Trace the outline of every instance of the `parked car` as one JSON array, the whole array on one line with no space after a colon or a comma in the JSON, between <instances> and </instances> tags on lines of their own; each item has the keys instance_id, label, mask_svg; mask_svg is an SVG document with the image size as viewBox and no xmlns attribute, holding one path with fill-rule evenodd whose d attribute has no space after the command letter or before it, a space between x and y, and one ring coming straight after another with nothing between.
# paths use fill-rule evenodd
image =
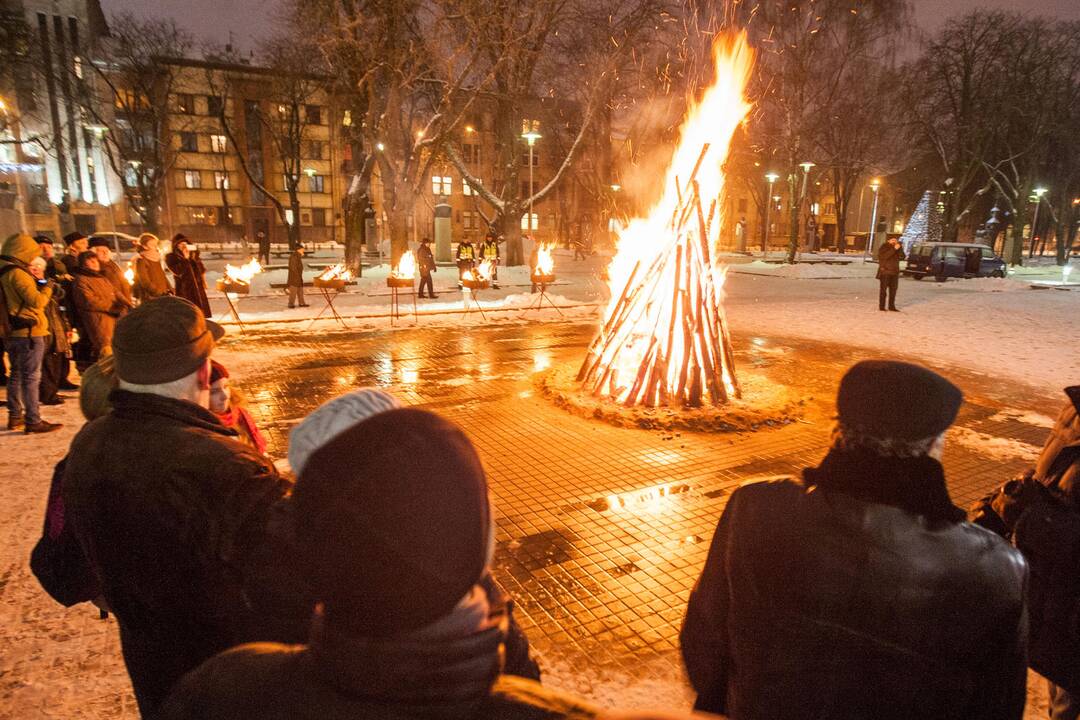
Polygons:
<instances>
[{"instance_id":1,"label":"parked car","mask_svg":"<svg viewBox=\"0 0 1080 720\"><path fill-rule=\"evenodd\" d=\"M931 242L933 243L914 243L907 255L907 264L904 272L918 281L927 276L933 276L938 282L943 282L950 277L966 278L979 277L1006 277L1006 262L988 246L968 243Z\"/></svg>"}]
</instances>

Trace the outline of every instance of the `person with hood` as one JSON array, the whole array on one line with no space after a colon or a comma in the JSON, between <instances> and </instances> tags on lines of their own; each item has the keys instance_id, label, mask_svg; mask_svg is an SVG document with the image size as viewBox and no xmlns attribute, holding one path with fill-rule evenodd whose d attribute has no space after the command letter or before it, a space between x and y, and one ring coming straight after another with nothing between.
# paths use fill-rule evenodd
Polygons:
<instances>
[{"instance_id":1,"label":"person with hood","mask_svg":"<svg viewBox=\"0 0 1080 720\"><path fill-rule=\"evenodd\" d=\"M66 249L65 255L60 258L66 269L68 275L72 276L79 263L78 259L80 254L88 250L89 248L87 236L80 232L76 231L67 234L63 238Z\"/></svg>"},{"instance_id":2,"label":"person with hood","mask_svg":"<svg viewBox=\"0 0 1080 720\"><path fill-rule=\"evenodd\" d=\"M439 297L434 293L432 273L437 271L437 267L430 247L431 239L425 236L421 241L420 245L417 251L417 262L420 275L420 280L418 292L418 297L423 298L427 297L432 298ZM427 295L425 295L425 288L427 288Z\"/></svg>"},{"instance_id":3,"label":"person with hood","mask_svg":"<svg viewBox=\"0 0 1080 720\"><path fill-rule=\"evenodd\" d=\"M472 444L458 427L425 409L386 409L326 437L299 465L293 500L298 549L317 602L307 644L293 646L265 643L242 645L212 658L177 684L161 711L162 720L318 719L435 718L449 720L479 718L581 718L597 718L599 711L585 702L505 671L503 660L509 625L509 605L492 584L486 584L494 545L494 527L483 468Z\"/></svg>"},{"instance_id":4,"label":"person with hood","mask_svg":"<svg viewBox=\"0 0 1080 720\"><path fill-rule=\"evenodd\" d=\"M1031 638L1029 652L1029 666L1047 679L1050 699L1049 717L1053 720L1076 720L1080 715L1080 628L1075 620L1080 616L1080 385L1065 388L1067 400L1033 468L975 504L970 511L971 520L1009 539L1021 550L1031 567L1031 584L1029 589Z\"/></svg>"},{"instance_id":5,"label":"person with hood","mask_svg":"<svg viewBox=\"0 0 1080 720\"><path fill-rule=\"evenodd\" d=\"M206 269L197 250L186 236L178 234L172 239L172 251L165 256L166 265L173 275L176 295L189 301L201 310L206 318L212 317L206 290L205 275Z\"/></svg>"},{"instance_id":6,"label":"person with hood","mask_svg":"<svg viewBox=\"0 0 1080 720\"><path fill-rule=\"evenodd\" d=\"M75 278L72 284L72 298L81 338L81 342L85 343L76 358L77 365L81 371L93 364L102 356L109 354L116 321L132 306L100 270L100 262L96 253L89 250L80 255L80 263L75 272Z\"/></svg>"},{"instance_id":7,"label":"person with hood","mask_svg":"<svg viewBox=\"0 0 1080 720\"><path fill-rule=\"evenodd\" d=\"M8 431L23 430L25 434L46 433L59 429L61 425L44 421L40 415L40 386L42 361L50 334L47 309L55 288L55 282L35 278L28 265L41 254L39 245L29 235L17 234L7 238L0 249L0 290L3 294L7 317L3 318L4 344L11 366L7 387Z\"/></svg>"},{"instance_id":8,"label":"person with hood","mask_svg":"<svg viewBox=\"0 0 1080 720\"><path fill-rule=\"evenodd\" d=\"M804 469L802 478L748 482L733 492L722 514L702 573L690 597L679 640L689 678L698 695L695 708L738 720L836 717L893 720L961 718L1021 719L1025 706L1028 567L1020 553L992 533L969 523L950 499L940 458L944 434L957 415L963 395L950 381L921 366L891 361L862 361L850 368L841 381L837 399L838 419L829 450L817 467Z\"/></svg>"},{"instance_id":9,"label":"person with hood","mask_svg":"<svg viewBox=\"0 0 1080 720\"><path fill-rule=\"evenodd\" d=\"M210 394L210 410L216 415L223 425L235 431L242 442L254 449L260 454L265 455L267 444L246 406L246 398L239 389L232 386L228 370L221 364L211 359Z\"/></svg>"},{"instance_id":10,"label":"person with hood","mask_svg":"<svg viewBox=\"0 0 1080 720\"><path fill-rule=\"evenodd\" d=\"M297 642L305 636L312 603L291 559L295 556L285 510L290 485L280 477L270 462L247 446L209 410L211 354L223 331L186 300L167 296L144 302L118 322L112 348L119 387L108 396L112 411L84 426L73 440L62 480L65 515L100 583L104 602L118 620L122 652L142 717L154 717L175 681L217 653L247 641Z\"/></svg>"},{"instance_id":11,"label":"person with hood","mask_svg":"<svg viewBox=\"0 0 1080 720\"><path fill-rule=\"evenodd\" d=\"M138 254L135 260L134 270L135 280L133 288L133 295L139 302L167 295L173 294L173 290L162 268L162 258L158 247L159 239L151 233L143 233L138 240Z\"/></svg>"},{"instance_id":12,"label":"person with hood","mask_svg":"<svg viewBox=\"0 0 1080 720\"><path fill-rule=\"evenodd\" d=\"M43 355L41 377L39 388L40 405L59 405L65 403L58 393L66 377L65 371L69 371L70 344L68 337L69 328L58 303L64 296L64 290L57 285L45 311L49 326L49 335ZM37 257L30 264L31 272L39 282L47 278L48 264L44 257Z\"/></svg>"},{"instance_id":13,"label":"person with hood","mask_svg":"<svg viewBox=\"0 0 1080 720\"><path fill-rule=\"evenodd\" d=\"M900 271L900 262L906 258L899 239L894 237L890 239L881 246L877 252L878 268L876 277L879 281L879 311L899 311L895 304L899 281ZM886 295L889 303L886 309Z\"/></svg>"},{"instance_id":14,"label":"person with hood","mask_svg":"<svg viewBox=\"0 0 1080 720\"><path fill-rule=\"evenodd\" d=\"M115 262L113 250L107 238L95 237L90 240L89 247L98 256L101 275L106 277L123 297L128 305L133 306L132 297L132 287L125 277L123 269Z\"/></svg>"},{"instance_id":15,"label":"person with hood","mask_svg":"<svg viewBox=\"0 0 1080 720\"><path fill-rule=\"evenodd\" d=\"M303 291L303 259L305 251L304 245L298 245L289 255L287 279L288 305L290 309L294 308L298 303L301 308L309 306L305 301Z\"/></svg>"}]
</instances>

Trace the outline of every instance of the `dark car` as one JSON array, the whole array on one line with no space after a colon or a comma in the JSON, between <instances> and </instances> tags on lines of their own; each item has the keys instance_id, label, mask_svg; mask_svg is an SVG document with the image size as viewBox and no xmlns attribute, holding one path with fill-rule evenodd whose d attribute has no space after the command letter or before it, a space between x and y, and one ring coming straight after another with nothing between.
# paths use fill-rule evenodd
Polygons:
<instances>
[{"instance_id":1,"label":"dark car","mask_svg":"<svg viewBox=\"0 0 1080 720\"><path fill-rule=\"evenodd\" d=\"M950 277L966 278L981 277L994 277L1003 278L1006 274L1006 264L989 246L967 243L932 242L932 243L914 243L907 255L907 264L905 272L918 281L927 276L933 276L938 282L943 282Z\"/></svg>"}]
</instances>

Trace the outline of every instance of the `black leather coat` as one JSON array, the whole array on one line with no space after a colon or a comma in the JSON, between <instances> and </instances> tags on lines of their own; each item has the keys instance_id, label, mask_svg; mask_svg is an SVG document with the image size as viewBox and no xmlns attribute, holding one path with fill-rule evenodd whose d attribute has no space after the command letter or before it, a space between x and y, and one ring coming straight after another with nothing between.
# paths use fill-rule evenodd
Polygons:
<instances>
[{"instance_id":1,"label":"black leather coat","mask_svg":"<svg viewBox=\"0 0 1080 720\"><path fill-rule=\"evenodd\" d=\"M860 500L842 493L789 480L748 483L733 494L719 522L704 571L691 596L681 638L683 655L691 682L699 694L697 709L728 714L733 720L805 718L874 719L1021 718L1025 702L1027 621L1024 594L1028 571L1022 556L996 535L965 522L931 521L898 507Z\"/></svg>"}]
</instances>

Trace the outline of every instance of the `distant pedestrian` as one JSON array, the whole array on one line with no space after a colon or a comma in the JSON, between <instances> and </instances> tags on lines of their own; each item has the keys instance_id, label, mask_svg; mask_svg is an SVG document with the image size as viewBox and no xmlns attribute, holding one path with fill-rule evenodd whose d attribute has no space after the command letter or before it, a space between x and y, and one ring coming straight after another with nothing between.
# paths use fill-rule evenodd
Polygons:
<instances>
[{"instance_id":1,"label":"distant pedestrian","mask_svg":"<svg viewBox=\"0 0 1080 720\"><path fill-rule=\"evenodd\" d=\"M95 237L89 241L90 248L98 256L101 272L125 299L129 305L133 306L132 286L125 277L123 269L115 262L113 250L107 238Z\"/></svg>"},{"instance_id":2,"label":"distant pedestrian","mask_svg":"<svg viewBox=\"0 0 1080 720\"><path fill-rule=\"evenodd\" d=\"M1020 554L999 537L969 523L950 498L940 458L944 435L962 404L962 393L944 378L920 366L898 362L858 362L842 378L837 399L838 420L828 452L817 467L804 469L803 478L750 482L733 491L722 514L701 577L691 594L680 638L689 679L698 693L696 709L723 714L732 719L858 718L880 720L991 718L1020 720L1025 706L1028 568Z\"/></svg>"},{"instance_id":3,"label":"distant pedestrian","mask_svg":"<svg viewBox=\"0 0 1080 720\"><path fill-rule=\"evenodd\" d=\"M63 237L66 249L65 255L61 257L61 261L65 265L68 275L74 275L74 271L78 266L78 256L89 249L88 240L86 235L77 231L69 233Z\"/></svg>"},{"instance_id":4,"label":"distant pedestrian","mask_svg":"<svg viewBox=\"0 0 1080 720\"><path fill-rule=\"evenodd\" d=\"M898 238L890 238L890 239L880 247L877 254L878 268L876 277L879 281L879 310L886 311L886 294L888 297L888 311L897 311L896 300L900 271L900 262L906 258Z\"/></svg>"},{"instance_id":5,"label":"distant pedestrian","mask_svg":"<svg viewBox=\"0 0 1080 720\"><path fill-rule=\"evenodd\" d=\"M100 262L96 252L88 250L79 256L80 264L75 270L75 278L72 285L72 302L77 320L81 346L76 355L76 363L80 371L92 365L102 357L111 353L112 338L117 320L131 308L131 304L100 270Z\"/></svg>"},{"instance_id":6,"label":"distant pedestrian","mask_svg":"<svg viewBox=\"0 0 1080 720\"><path fill-rule=\"evenodd\" d=\"M512 607L490 578L493 524L484 472L474 447L458 427L427 411L411 408L385 410L327 437L301 468L293 498L299 550L317 602L307 644L296 647L267 643L237 647L208 661L178 684L161 712L162 720L221 720L237 718L345 720L468 718L587 720L599 712L580 700L509 673L520 661L514 648Z\"/></svg>"},{"instance_id":7,"label":"distant pedestrian","mask_svg":"<svg viewBox=\"0 0 1080 720\"><path fill-rule=\"evenodd\" d=\"M476 249L470 238L466 236L459 243L457 249L456 258L459 271L459 288L465 273L472 270L476 267L476 260L477 256Z\"/></svg>"},{"instance_id":8,"label":"distant pedestrian","mask_svg":"<svg viewBox=\"0 0 1080 720\"><path fill-rule=\"evenodd\" d=\"M206 290L205 276L206 270L197 247L185 235L177 234L172 241L172 251L165 256L166 265L173 275L176 295L189 301L201 310L206 318L212 317Z\"/></svg>"},{"instance_id":9,"label":"distant pedestrian","mask_svg":"<svg viewBox=\"0 0 1080 720\"><path fill-rule=\"evenodd\" d=\"M199 308L180 298L161 297L142 304L118 322L113 344L118 387L110 396L112 411L83 427L73 441L63 479L65 513L100 583L105 602L118 620L123 655L142 717L153 717L175 681L217 652L248 641L271 640L294 642L304 638L312 604L296 571L284 502L290 487L265 458L244 444L209 410L211 353L224 330L204 318Z\"/></svg>"},{"instance_id":10,"label":"distant pedestrian","mask_svg":"<svg viewBox=\"0 0 1080 720\"><path fill-rule=\"evenodd\" d=\"M747 251L747 222L745 216L742 216L736 224L735 230L736 244L736 248L737 252L744 253Z\"/></svg>"},{"instance_id":11,"label":"distant pedestrian","mask_svg":"<svg viewBox=\"0 0 1080 720\"><path fill-rule=\"evenodd\" d=\"M209 409L216 415L222 424L236 432L240 440L265 456L267 444L247 406L245 396L239 389L232 386L228 370L221 364L212 360L211 364Z\"/></svg>"},{"instance_id":12,"label":"distant pedestrian","mask_svg":"<svg viewBox=\"0 0 1080 720\"><path fill-rule=\"evenodd\" d=\"M492 228L480 244L477 254L480 262L490 262L492 287L498 290L498 266L501 258L499 247L499 238Z\"/></svg>"},{"instance_id":13,"label":"distant pedestrian","mask_svg":"<svg viewBox=\"0 0 1080 720\"><path fill-rule=\"evenodd\" d=\"M417 258L418 268L420 275L420 280L418 292L418 297L423 298L427 297L432 298L439 297L434 293L432 273L437 271L436 264L430 246L431 242L430 238L424 237L421 242L417 252ZM425 295L425 287L426 287L429 294Z\"/></svg>"},{"instance_id":14,"label":"distant pedestrian","mask_svg":"<svg viewBox=\"0 0 1080 720\"><path fill-rule=\"evenodd\" d=\"M303 291L303 260L305 253L304 245L298 245L289 255L287 278L286 284L288 297L288 308L292 309L298 305L302 307L307 307Z\"/></svg>"},{"instance_id":15,"label":"distant pedestrian","mask_svg":"<svg viewBox=\"0 0 1080 720\"><path fill-rule=\"evenodd\" d=\"M70 353L69 328L58 303L64 296L64 290L58 285L54 285L52 298L50 299L45 312L49 328L49 336L46 341L42 362L41 379L39 386L39 399L41 405L52 406L63 404L64 400L58 394L70 368L69 361ZM37 280L46 279L47 263L42 256L34 259L30 265L32 273Z\"/></svg>"},{"instance_id":16,"label":"distant pedestrian","mask_svg":"<svg viewBox=\"0 0 1080 720\"><path fill-rule=\"evenodd\" d=\"M271 244L268 235L262 231L258 231L256 234L256 240L258 248L258 258L260 263L265 266L270 264L270 260Z\"/></svg>"},{"instance_id":17,"label":"distant pedestrian","mask_svg":"<svg viewBox=\"0 0 1080 720\"><path fill-rule=\"evenodd\" d=\"M1052 720L1076 720L1080 715L1080 626L1076 623L1080 613L1080 385L1064 389L1068 400L1059 415L1034 468L977 503L970 511L973 521L1009 539L1022 551L1032 568L1029 591L1030 605L1030 667L1048 680L1050 705L1049 716Z\"/></svg>"},{"instance_id":18,"label":"distant pedestrian","mask_svg":"<svg viewBox=\"0 0 1080 720\"><path fill-rule=\"evenodd\" d=\"M162 267L162 258L159 248L159 239L151 233L144 233L138 239L138 255L135 261L134 270L135 280L133 288L133 294L136 299L143 301L171 294L173 290Z\"/></svg>"},{"instance_id":19,"label":"distant pedestrian","mask_svg":"<svg viewBox=\"0 0 1080 720\"><path fill-rule=\"evenodd\" d=\"M62 426L44 421L40 415L40 386L42 362L50 335L47 310L54 291L55 282L42 278L36 278L30 268L30 263L40 256L40 246L29 235L17 234L7 238L0 249L0 290L4 300L0 322L4 343L11 365L7 387L8 431L23 430L26 434L51 432Z\"/></svg>"}]
</instances>

